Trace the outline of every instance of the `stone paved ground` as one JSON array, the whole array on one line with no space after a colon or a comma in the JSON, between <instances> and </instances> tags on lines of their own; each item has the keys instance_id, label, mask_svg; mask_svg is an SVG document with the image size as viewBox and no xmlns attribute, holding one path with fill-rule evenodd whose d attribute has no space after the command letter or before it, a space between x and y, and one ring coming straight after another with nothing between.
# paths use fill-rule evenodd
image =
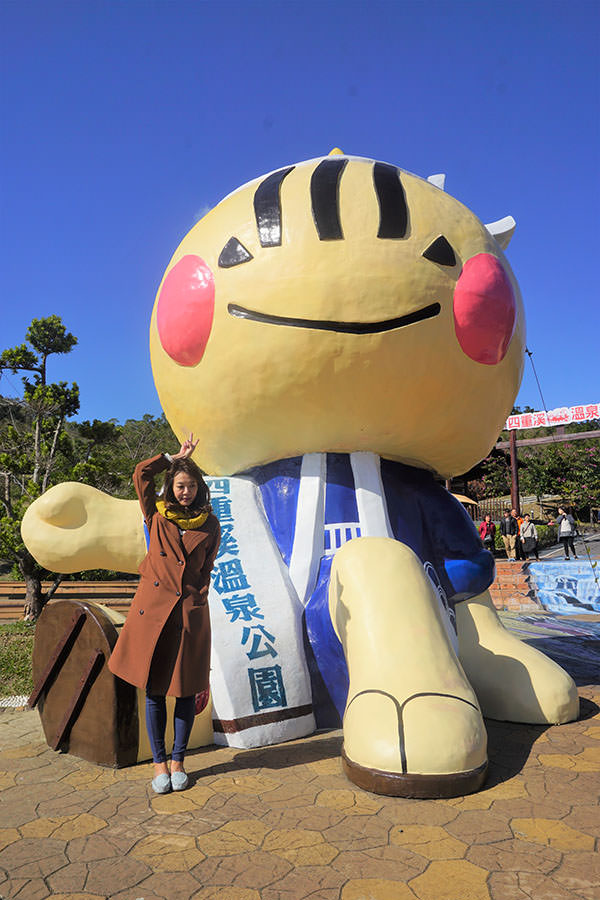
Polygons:
<instances>
[{"instance_id":1,"label":"stone paved ground","mask_svg":"<svg viewBox=\"0 0 600 900\"><path fill-rule=\"evenodd\" d=\"M488 722L490 773L484 790L468 797L442 801L424 801L383 798L354 789L342 773L339 758L341 732L331 732L283 745L251 751L211 748L188 755L192 787L185 792L158 797L150 789L151 768L148 764L117 771L100 768L46 747L37 712L0 710L0 897L23 900L159 900L377 900L596 900L600 895L600 693L597 664L573 662L582 701L582 718L574 724L548 728Z\"/></svg>"}]
</instances>

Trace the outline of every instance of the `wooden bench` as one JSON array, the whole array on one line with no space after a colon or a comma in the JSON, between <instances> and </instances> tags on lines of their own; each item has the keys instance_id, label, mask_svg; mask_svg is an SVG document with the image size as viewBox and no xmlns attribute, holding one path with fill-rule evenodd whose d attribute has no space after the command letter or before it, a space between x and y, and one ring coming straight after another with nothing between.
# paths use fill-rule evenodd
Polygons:
<instances>
[{"instance_id":1,"label":"wooden bench","mask_svg":"<svg viewBox=\"0 0 600 900\"><path fill-rule=\"evenodd\" d=\"M139 579L111 581L63 581L53 595L53 599L91 600L105 605L120 612L126 613L137 588ZM26 592L25 583L17 581L0 582L0 621L16 621L22 619ZM44 593L48 590L52 582L42 582L42 589Z\"/></svg>"}]
</instances>

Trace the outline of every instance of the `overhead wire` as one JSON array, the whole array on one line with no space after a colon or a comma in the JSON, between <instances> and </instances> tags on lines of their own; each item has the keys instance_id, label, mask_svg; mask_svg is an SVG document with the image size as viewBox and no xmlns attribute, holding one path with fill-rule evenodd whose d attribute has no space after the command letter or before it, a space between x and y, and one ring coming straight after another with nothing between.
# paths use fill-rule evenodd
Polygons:
<instances>
[{"instance_id":1,"label":"overhead wire","mask_svg":"<svg viewBox=\"0 0 600 900\"><path fill-rule=\"evenodd\" d=\"M584 535L580 535L588 561L592 570L592 575L597 586L600 586L599 578L596 570L598 565L598 561L592 559L587 542ZM533 359L533 352L526 346L525 351L529 358L541 398L543 410L548 417L548 411L539 380ZM551 436L553 443L560 443L560 439L557 438L553 429Z\"/></svg>"}]
</instances>

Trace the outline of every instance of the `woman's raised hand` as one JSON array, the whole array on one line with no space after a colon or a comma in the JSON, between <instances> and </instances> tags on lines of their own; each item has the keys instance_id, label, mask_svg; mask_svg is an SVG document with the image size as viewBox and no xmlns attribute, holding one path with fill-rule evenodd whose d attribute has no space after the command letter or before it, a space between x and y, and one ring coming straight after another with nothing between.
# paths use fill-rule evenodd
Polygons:
<instances>
[{"instance_id":1,"label":"woman's raised hand","mask_svg":"<svg viewBox=\"0 0 600 900\"><path fill-rule=\"evenodd\" d=\"M190 457L194 451L199 441L198 438L195 442L193 438L193 433L190 433L189 438L185 439L182 444L180 450L177 454L172 455L172 459L184 459Z\"/></svg>"}]
</instances>

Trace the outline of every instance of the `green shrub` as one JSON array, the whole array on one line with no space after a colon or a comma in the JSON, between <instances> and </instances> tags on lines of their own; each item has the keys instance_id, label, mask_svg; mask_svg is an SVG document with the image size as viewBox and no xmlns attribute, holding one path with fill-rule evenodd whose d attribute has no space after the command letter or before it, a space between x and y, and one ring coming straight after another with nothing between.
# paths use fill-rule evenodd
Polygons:
<instances>
[{"instance_id":1,"label":"green shrub","mask_svg":"<svg viewBox=\"0 0 600 900\"><path fill-rule=\"evenodd\" d=\"M536 524L536 528L538 535L538 543L539 547L547 547L557 543L557 525L552 525Z\"/></svg>"}]
</instances>

